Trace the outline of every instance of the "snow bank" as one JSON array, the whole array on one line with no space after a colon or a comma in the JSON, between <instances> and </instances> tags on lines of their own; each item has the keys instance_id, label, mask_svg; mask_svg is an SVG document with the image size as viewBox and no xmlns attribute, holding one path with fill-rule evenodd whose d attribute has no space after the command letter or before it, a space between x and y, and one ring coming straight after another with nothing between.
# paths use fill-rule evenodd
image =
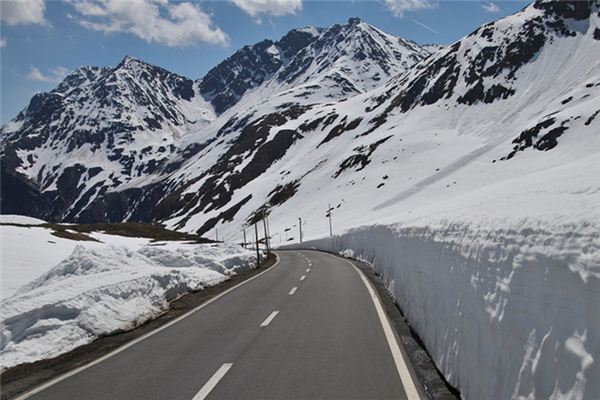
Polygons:
<instances>
[{"instance_id":1,"label":"snow bank","mask_svg":"<svg viewBox=\"0 0 600 400\"><path fill-rule=\"evenodd\" d=\"M31 225L38 225L45 224L46 221L39 219L27 216L17 215L0 215L0 224L8 224Z\"/></svg>"},{"instance_id":2,"label":"snow bank","mask_svg":"<svg viewBox=\"0 0 600 400\"><path fill-rule=\"evenodd\" d=\"M183 294L222 282L232 275L253 265L253 253L235 245L205 245L174 243L163 243L159 245L142 246L137 249L107 245L101 248L91 248L80 245L75 248L71 255L43 275L22 287L11 297L0 302L0 351L2 368L56 356L92 341L99 336L135 327L165 311L170 301Z\"/></svg>"},{"instance_id":3,"label":"snow bank","mask_svg":"<svg viewBox=\"0 0 600 400\"><path fill-rule=\"evenodd\" d=\"M39 226L30 227L9 225L0 225L0 300L10 297L22 286L43 274L69 256L77 245L92 249L102 249L108 244L123 246L134 249L150 243L150 239L144 238L135 238L104 234L95 232L89 235L99 242L72 240L55 236L52 229ZM26 225L34 225L34 220L43 225L44 221L22 216L11 216L1 215L0 223L8 223Z\"/></svg>"},{"instance_id":4,"label":"snow bank","mask_svg":"<svg viewBox=\"0 0 600 400\"><path fill-rule=\"evenodd\" d=\"M493 227L506 225L506 220L479 224L442 221L436 224L407 226L400 224L367 226L350 230L332 242L328 239L311 241L308 245L335 251L368 261L380 272L386 285L401 306L411 324L421 337L437 365L452 384L459 388L465 399L549 398L596 399L600 390L600 246L598 225L588 224L533 228L536 224L526 219L509 229Z\"/></svg>"}]
</instances>

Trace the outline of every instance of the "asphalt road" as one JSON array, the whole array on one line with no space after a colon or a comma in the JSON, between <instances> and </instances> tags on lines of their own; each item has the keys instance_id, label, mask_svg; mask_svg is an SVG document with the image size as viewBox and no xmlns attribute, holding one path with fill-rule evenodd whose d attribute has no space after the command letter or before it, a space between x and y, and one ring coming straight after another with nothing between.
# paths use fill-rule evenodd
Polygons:
<instances>
[{"instance_id":1,"label":"asphalt road","mask_svg":"<svg viewBox=\"0 0 600 400\"><path fill-rule=\"evenodd\" d=\"M184 400L221 399L395 399L415 398L414 384L403 369L403 359L395 344L394 334L387 331L377 306L377 301L358 271L348 262L328 254L308 251L286 251L278 253L281 262L266 272L228 292L177 322L94 364L27 397L33 399L145 399L180 399Z\"/></svg>"}]
</instances>

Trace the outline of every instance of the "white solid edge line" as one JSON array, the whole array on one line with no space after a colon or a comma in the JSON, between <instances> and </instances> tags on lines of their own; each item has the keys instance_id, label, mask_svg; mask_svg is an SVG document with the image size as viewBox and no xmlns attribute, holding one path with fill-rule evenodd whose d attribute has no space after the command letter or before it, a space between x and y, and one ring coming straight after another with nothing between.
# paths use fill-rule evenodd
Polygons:
<instances>
[{"instance_id":1,"label":"white solid edge line","mask_svg":"<svg viewBox=\"0 0 600 400\"><path fill-rule=\"evenodd\" d=\"M298 289L297 287L293 287L288 294L289 295L293 295L296 291Z\"/></svg>"},{"instance_id":2,"label":"white solid edge line","mask_svg":"<svg viewBox=\"0 0 600 400\"><path fill-rule=\"evenodd\" d=\"M204 400L233 365L232 363L225 363L220 367L193 398L192 400Z\"/></svg>"},{"instance_id":3,"label":"white solid edge line","mask_svg":"<svg viewBox=\"0 0 600 400\"><path fill-rule=\"evenodd\" d=\"M303 280L306 278L306 275L302 275L304 276L301 276L300 280L302 281Z\"/></svg>"},{"instance_id":4,"label":"white solid edge line","mask_svg":"<svg viewBox=\"0 0 600 400\"><path fill-rule=\"evenodd\" d=\"M421 398L418 391L415 383L409 371L405 360L403 356L387 316L384 311L379 298L368 280L365 276L364 273L348 260L343 260L351 265L361 278L361 279L367 288L375 307L383 329L389 347L391 352L406 395L407 399L412 400L418 400Z\"/></svg>"},{"instance_id":5,"label":"white solid edge line","mask_svg":"<svg viewBox=\"0 0 600 400\"><path fill-rule=\"evenodd\" d=\"M173 325L212 303L228 293L270 271L280 264L280 257L274 253L277 259L274 265L266 270L261 272L254 276L237 284L182 315L152 331L145 334L99 358L89 363L75 369L49 381L15 398L14 400L23 400L48 388L82 371L110 358L155 334Z\"/></svg>"},{"instance_id":6,"label":"white solid edge line","mask_svg":"<svg viewBox=\"0 0 600 400\"><path fill-rule=\"evenodd\" d=\"M280 311L273 311L260 325L260 327L264 327L269 325L274 318L276 317L279 312Z\"/></svg>"}]
</instances>

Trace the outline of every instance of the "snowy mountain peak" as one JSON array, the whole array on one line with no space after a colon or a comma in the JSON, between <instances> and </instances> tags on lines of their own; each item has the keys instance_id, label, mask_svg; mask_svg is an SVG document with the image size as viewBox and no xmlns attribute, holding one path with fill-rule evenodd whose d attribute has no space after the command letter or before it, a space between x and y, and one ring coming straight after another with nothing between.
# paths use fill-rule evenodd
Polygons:
<instances>
[{"instance_id":1,"label":"snowy mountain peak","mask_svg":"<svg viewBox=\"0 0 600 400\"><path fill-rule=\"evenodd\" d=\"M319 101L325 99L342 99L380 85L393 76L402 72L430 54L430 50L421 47L413 42L401 39L380 31L358 18L350 18L345 25L336 24L328 28L305 27L291 30L278 41L265 40L242 48L233 55L209 71L199 84L200 90L206 100L212 103L217 113L221 113L238 103L247 93L263 86L267 91L259 91L262 98L284 92L290 101Z\"/></svg>"},{"instance_id":2,"label":"snowy mountain peak","mask_svg":"<svg viewBox=\"0 0 600 400\"><path fill-rule=\"evenodd\" d=\"M337 24L319 31L319 35L306 46L301 49L292 59L277 72L276 77L277 82L293 89L293 96L308 99L344 99L382 85L390 78L403 72L431 54L430 50L410 41L390 35L372 26L358 18L350 18L346 24L342 25Z\"/></svg>"},{"instance_id":3,"label":"snowy mountain peak","mask_svg":"<svg viewBox=\"0 0 600 400\"><path fill-rule=\"evenodd\" d=\"M145 62L133 56L129 55L125 55L121 61L118 65L125 65L133 63L133 64L137 63L141 63L146 64Z\"/></svg>"}]
</instances>

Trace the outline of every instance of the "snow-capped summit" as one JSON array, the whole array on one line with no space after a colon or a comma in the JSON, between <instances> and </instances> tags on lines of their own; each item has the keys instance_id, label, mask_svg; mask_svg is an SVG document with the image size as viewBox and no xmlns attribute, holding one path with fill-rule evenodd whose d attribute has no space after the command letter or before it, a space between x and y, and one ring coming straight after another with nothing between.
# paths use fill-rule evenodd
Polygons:
<instances>
[{"instance_id":1,"label":"snow-capped summit","mask_svg":"<svg viewBox=\"0 0 600 400\"><path fill-rule=\"evenodd\" d=\"M333 26L321 32L315 40L301 50L277 75L277 81L295 85L302 84L325 87L329 95L339 87L340 97L347 97L351 94L357 94L379 86L391 77L405 71L421 60L429 56L430 52L415 43L388 34L368 24L359 18L350 18L346 24Z\"/></svg>"},{"instance_id":2,"label":"snow-capped summit","mask_svg":"<svg viewBox=\"0 0 600 400\"><path fill-rule=\"evenodd\" d=\"M347 23L326 28L306 27L292 30L278 41L265 40L251 46L246 46L208 72L199 84L202 94L211 102L218 113L223 112L239 102L247 92L255 90L257 96L246 101L245 105L260 101L266 96L280 95L282 102L309 102L344 99L381 85L390 78L406 70L431 54L433 49L420 46L414 42L395 37L377 29L358 18L351 18Z\"/></svg>"}]
</instances>

